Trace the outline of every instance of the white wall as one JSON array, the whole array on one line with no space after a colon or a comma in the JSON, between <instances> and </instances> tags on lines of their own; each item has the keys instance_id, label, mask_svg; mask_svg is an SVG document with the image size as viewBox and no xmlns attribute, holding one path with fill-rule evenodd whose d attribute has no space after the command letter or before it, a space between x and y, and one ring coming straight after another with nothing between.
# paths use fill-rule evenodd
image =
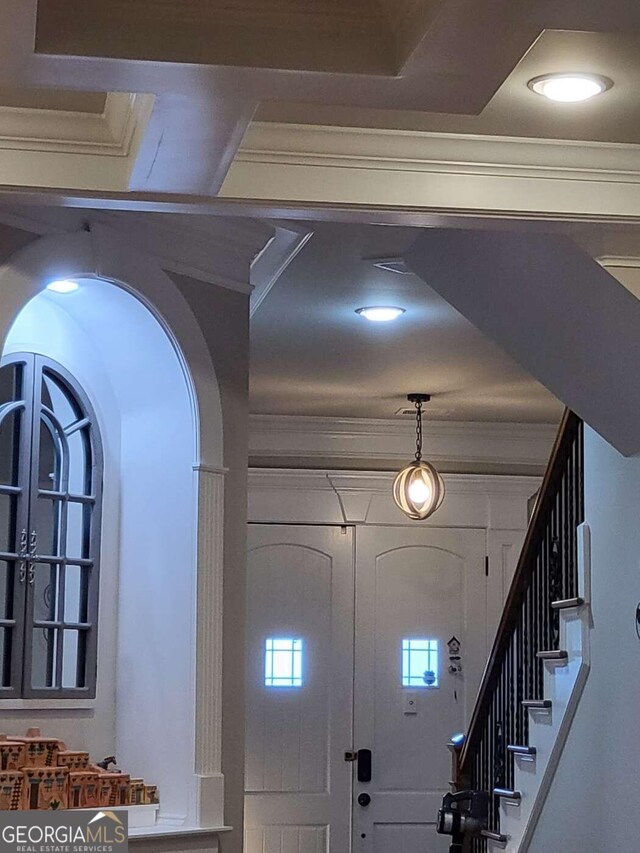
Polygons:
<instances>
[{"instance_id":1,"label":"white wall","mask_svg":"<svg viewBox=\"0 0 640 853\"><path fill-rule=\"evenodd\" d=\"M561 850L565 853L604 853L615 850L634 851L639 849L640 817L637 807L638 766L640 761L640 644L635 627L635 611L640 598L640 458L625 458L588 428L585 435L585 482L586 520L591 527L592 543L592 593L591 670L548 798L530 848L530 853L548 853L552 850Z\"/></svg>"},{"instance_id":2,"label":"white wall","mask_svg":"<svg viewBox=\"0 0 640 853\"><path fill-rule=\"evenodd\" d=\"M32 299L19 315L8 336L4 352L36 351L54 358L75 375L88 394L96 410L105 447L105 475L99 642L98 692L94 706L79 711L28 707L3 713L8 731L19 734L27 725L39 724L49 733L63 737L71 748L89 748L96 760L115 751L123 768L160 786L164 816L185 821L194 802L187 781L193 777L195 630L195 563L194 540L196 499L193 466L196 459L196 435L190 393L183 369L163 328L140 302L118 286L87 279L78 292L63 296L45 292ZM167 761L166 744L171 744L171 761Z\"/></svg>"}]
</instances>

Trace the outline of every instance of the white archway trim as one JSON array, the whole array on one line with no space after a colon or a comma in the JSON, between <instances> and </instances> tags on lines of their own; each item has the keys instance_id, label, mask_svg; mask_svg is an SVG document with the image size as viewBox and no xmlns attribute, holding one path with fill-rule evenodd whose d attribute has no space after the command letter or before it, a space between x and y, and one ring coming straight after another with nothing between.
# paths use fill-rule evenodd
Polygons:
<instances>
[{"instance_id":1,"label":"white archway trim","mask_svg":"<svg viewBox=\"0 0 640 853\"><path fill-rule=\"evenodd\" d=\"M185 827L219 828L224 826L224 780L221 772L222 612L224 502L223 429L220 393L207 344L196 319L178 288L153 260L127 246L119 235L106 226L96 225L92 230L42 237L14 254L0 268L0 287L5 294L6 311L0 319L0 352L10 328L23 307L51 280L63 278L101 278L126 289L140 300L158 320L172 343L183 368L191 394L197 448L194 463L197 533L197 577L194 597L193 641L196 650L193 682L193 699L195 703L195 724L193 734L193 803Z\"/></svg>"},{"instance_id":2,"label":"white archway trim","mask_svg":"<svg viewBox=\"0 0 640 853\"><path fill-rule=\"evenodd\" d=\"M8 330L24 305L41 290L47 281L64 278L102 278L127 289L145 304L164 328L182 362L190 385L195 391L194 412L198 433L198 458L193 462L216 468L223 468L223 427L220 394L211 358L202 332L186 301L172 280L153 259L131 248L117 232L102 224L94 224L92 230L42 237L12 255L0 268L0 286L10 297L10 310L0 320L0 338L3 342Z\"/></svg>"}]
</instances>

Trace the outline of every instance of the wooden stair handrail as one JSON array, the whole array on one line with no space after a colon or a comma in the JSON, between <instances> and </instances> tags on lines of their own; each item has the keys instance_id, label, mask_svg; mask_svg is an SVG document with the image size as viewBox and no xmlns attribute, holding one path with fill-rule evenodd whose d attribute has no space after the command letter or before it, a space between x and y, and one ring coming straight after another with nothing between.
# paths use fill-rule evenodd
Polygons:
<instances>
[{"instance_id":1,"label":"wooden stair handrail","mask_svg":"<svg viewBox=\"0 0 640 853\"><path fill-rule=\"evenodd\" d=\"M468 763L482 735L482 731L496 685L499 679L502 665L509 646L535 565L536 549L544 532L544 520L551 501L555 499L555 491L551 488L564 471L564 448L574 440L581 423L580 418L567 408L561 422L529 525L490 655L484 672L459 763L460 774L463 778L469 772Z\"/></svg>"}]
</instances>

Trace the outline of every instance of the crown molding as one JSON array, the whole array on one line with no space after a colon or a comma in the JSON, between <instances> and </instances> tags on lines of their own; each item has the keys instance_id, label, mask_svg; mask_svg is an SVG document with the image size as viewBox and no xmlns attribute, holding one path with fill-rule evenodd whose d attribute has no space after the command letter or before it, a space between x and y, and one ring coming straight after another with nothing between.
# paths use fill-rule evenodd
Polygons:
<instances>
[{"instance_id":1,"label":"crown molding","mask_svg":"<svg viewBox=\"0 0 640 853\"><path fill-rule=\"evenodd\" d=\"M256 467L336 467L368 463L371 467L400 465L413 455L414 423L408 418L388 419L327 418L298 416L250 415L249 447L251 463ZM544 472L557 430L557 425L436 421L428 421L425 425L424 455L444 471L522 473L537 475Z\"/></svg>"},{"instance_id":2,"label":"crown molding","mask_svg":"<svg viewBox=\"0 0 640 853\"><path fill-rule=\"evenodd\" d=\"M44 188L65 186L77 191L98 188L104 191L121 191L127 189L130 175L154 102L154 95L108 93L102 114L55 110L0 107L0 184L22 187L40 186Z\"/></svg>"},{"instance_id":3,"label":"crown molding","mask_svg":"<svg viewBox=\"0 0 640 853\"><path fill-rule=\"evenodd\" d=\"M378 524L414 527L416 523L402 514L392 499L393 474L373 471L262 469L250 468L248 478L248 517L251 522L267 523L338 524ZM445 474L446 499L438 513L420 524L425 527L472 527L493 530L525 530L527 526L527 502L540 486L541 478L537 476L511 476Z\"/></svg>"},{"instance_id":4,"label":"crown molding","mask_svg":"<svg viewBox=\"0 0 640 853\"><path fill-rule=\"evenodd\" d=\"M148 119L155 96L124 93L107 93L103 113L96 113L0 106L0 151L4 149L124 157L129 156L136 125L142 120Z\"/></svg>"},{"instance_id":5,"label":"crown molding","mask_svg":"<svg viewBox=\"0 0 640 853\"><path fill-rule=\"evenodd\" d=\"M592 216L640 216L640 145L463 134L254 122L248 129L220 193L227 198L267 199L314 203L353 204L482 212L486 215L523 214L554 218L559 215Z\"/></svg>"}]
</instances>

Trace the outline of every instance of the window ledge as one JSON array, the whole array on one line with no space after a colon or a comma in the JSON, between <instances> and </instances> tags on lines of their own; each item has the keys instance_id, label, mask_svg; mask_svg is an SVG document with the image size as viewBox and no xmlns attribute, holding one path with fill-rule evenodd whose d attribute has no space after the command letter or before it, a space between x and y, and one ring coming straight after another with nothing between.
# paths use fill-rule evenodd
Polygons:
<instances>
[{"instance_id":1,"label":"window ledge","mask_svg":"<svg viewBox=\"0 0 640 853\"><path fill-rule=\"evenodd\" d=\"M53 699L0 699L0 711L15 710L73 710L94 709L96 706L96 699Z\"/></svg>"},{"instance_id":2,"label":"window ledge","mask_svg":"<svg viewBox=\"0 0 640 853\"><path fill-rule=\"evenodd\" d=\"M128 835L129 839L166 838L186 836L213 835L232 831L233 827L229 826L211 827L174 826L158 824L152 827L141 827L130 829Z\"/></svg>"}]
</instances>

